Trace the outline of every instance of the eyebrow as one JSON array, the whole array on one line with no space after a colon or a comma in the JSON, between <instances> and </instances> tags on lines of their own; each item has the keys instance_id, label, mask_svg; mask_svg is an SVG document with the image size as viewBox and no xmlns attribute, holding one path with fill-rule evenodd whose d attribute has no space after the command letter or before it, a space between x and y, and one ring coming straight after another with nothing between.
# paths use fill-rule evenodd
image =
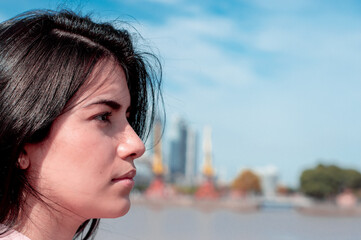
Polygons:
<instances>
[{"instance_id":1,"label":"eyebrow","mask_svg":"<svg viewBox=\"0 0 361 240\"><path fill-rule=\"evenodd\" d=\"M104 100L100 100L89 104L84 107L86 108L93 105L106 105L115 110L117 110L121 108L121 105L115 101L111 100L107 100L103 99Z\"/></svg>"}]
</instances>

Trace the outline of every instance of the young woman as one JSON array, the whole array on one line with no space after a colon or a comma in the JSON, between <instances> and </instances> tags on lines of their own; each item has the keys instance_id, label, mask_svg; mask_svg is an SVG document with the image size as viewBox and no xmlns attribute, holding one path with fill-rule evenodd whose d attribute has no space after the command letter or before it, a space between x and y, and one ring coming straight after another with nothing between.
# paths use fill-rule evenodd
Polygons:
<instances>
[{"instance_id":1,"label":"young woman","mask_svg":"<svg viewBox=\"0 0 361 240\"><path fill-rule=\"evenodd\" d=\"M114 218L126 214L130 206L129 197L136 171L133 161L144 153L144 145L141 139L146 136L153 119L155 102L160 95L160 77L153 67L160 70L160 65L155 57L154 65L148 59L154 55L139 52L134 48L130 34L125 30L119 30L106 23L95 23L88 17L83 17L68 11L39 11L26 13L0 24L0 224L0 239L23 239L40 240L47 239L68 240L77 237L88 239L93 236L101 218Z\"/></svg>"}]
</instances>

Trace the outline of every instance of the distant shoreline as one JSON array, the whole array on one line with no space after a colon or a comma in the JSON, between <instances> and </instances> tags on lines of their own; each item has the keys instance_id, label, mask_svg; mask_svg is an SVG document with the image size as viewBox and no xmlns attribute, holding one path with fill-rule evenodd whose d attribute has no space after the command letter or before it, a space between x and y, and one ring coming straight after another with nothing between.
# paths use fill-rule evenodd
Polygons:
<instances>
[{"instance_id":1,"label":"distant shoreline","mask_svg":"<svg viewBox=\"0 0 361 240\"><path fill-rule=\"evenodd\" d=\"M346 208L340 207L335 204L325 203L317 203L319 204L314 204L310 206L304 206L296 207L296 210L300 213L306 215L312 216L331 217L361 217L361 206L358 205L358 206Z\"/></svg>"},{"instance_id":2,"label":"distant shoreline","mask_svg":"<svg viewBox=\"0 0 361 240\"><path fill-rule=\"evenodd\" d=\"M140 205L144 205L148 206L152 208L159 209L171 207L192 208L198 209L202 211L212 211L225 209L223 210L229 210L239 212L251 212L258 211L260 207L260 203L258 201L250 200L241 200L243 201L235 200L205 200L207 199L202 200L198 200L191 197L177 197L169 199L165 198L164 199L160 198L150 198L136 196L131 199L132 204Z\"/></svg>"},{"instance_id":3,"label":"distant shoreline","mask_svg":"<svg viewBox=\"0 0 361 240\"><path fill-rule=\"evenodd\" d=\"M149 198L142 196L131 197L132 204L139 205L143 205L154 209L161 210L167 208L190 208L197 209L201 211L210 212L220 210L224 210L239 213L250 213L265 210L294 210L303 215L322 217L361 217L361 206L359 205L348 208L343 208L331 203L310 203L305 205L289 202L282 202L253 199L230 199L208 200L199 200L192 197L184 196L180 196L172 198Z\"/></svg>"}]
</instances>

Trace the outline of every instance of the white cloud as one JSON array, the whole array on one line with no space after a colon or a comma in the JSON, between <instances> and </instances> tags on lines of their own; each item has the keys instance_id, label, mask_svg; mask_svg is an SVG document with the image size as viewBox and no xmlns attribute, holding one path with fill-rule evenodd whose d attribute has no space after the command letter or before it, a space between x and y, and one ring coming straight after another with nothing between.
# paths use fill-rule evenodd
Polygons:
<instances>
[{"instance_id":1,"label":"white cloud","mask_svg":"<svg viewBox=\"0 0 361 240\"><path fill-rule=\"evenodd\" d=\"M251 63L244 59L241 55L235 56L224 51L221 46L208 40L216 38L221 39L230 39L234 33L233 23L227 19L217 18L204 18L203 16L198 18L172 18L162 27L147 26L142 32L146 32L146 35L152 36L152 40L156 46L160 46L160 53L165 62L165 71L172 80L182 84L190 84L193 88L197 83L201 79L217 86L234 87L238 87L256 79ZM204 87L201 83L200 87Z\"/></svg>"},{"instance_id":2,"label":"white cloud","mask_svg":"<svg viewBox=\"0 0 361 240\"><path fill-rule=\"evenodd\" d=\"M248 0L244 1L247 2L260 8L276 11L286 11L284 10L290 11L295 10L299 11L300 9L307 8L314 5L316 1L308 0L301 0L303 1L297 0L275 0L271 1L255 0Z\"/></svg>"},{"instance_id":3,"label":"white cloud","mask_svg":"<svg viewBox=\"0 0 361 240\"><path fill-rule=\"evenodd\" d=\"M271 21L264 25L264 27L249 37L248 42L251 45L263 51L281 53L289 55L304 56L312 58L327 58L335 55L339 57L343 56L347 57L351 54L358 54L355 51L361 50L360 42L361 40L361 34L357 30L361 31L361 27L355 27L352 29L334 27L334 29L325 29L325 25L318 25L317 21L314 26L306 26L302 24L302 20L300 19L292 24L284 18L284 22L288 22L288 24L281 26L277 26L277 24Z\"/></svg>"}]
</instances>

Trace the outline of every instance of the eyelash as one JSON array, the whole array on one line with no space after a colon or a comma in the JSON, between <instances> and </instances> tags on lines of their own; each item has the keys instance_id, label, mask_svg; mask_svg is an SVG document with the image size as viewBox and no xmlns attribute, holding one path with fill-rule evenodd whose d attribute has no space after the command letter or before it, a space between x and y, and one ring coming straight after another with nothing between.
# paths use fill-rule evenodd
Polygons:
<instances>
[{"instance_id":1,"label":"eyelash","mask_svg":"<svg viewBox=\"0 0 361 240\"><path fill-rule=\"evenodd\" d=\"M95 120L97 120L103 122L110 122L110 118L112 115L112 113L110 112L107 112L100 114L96 116L95 115Z\"/></svg>"}]
</instances>

